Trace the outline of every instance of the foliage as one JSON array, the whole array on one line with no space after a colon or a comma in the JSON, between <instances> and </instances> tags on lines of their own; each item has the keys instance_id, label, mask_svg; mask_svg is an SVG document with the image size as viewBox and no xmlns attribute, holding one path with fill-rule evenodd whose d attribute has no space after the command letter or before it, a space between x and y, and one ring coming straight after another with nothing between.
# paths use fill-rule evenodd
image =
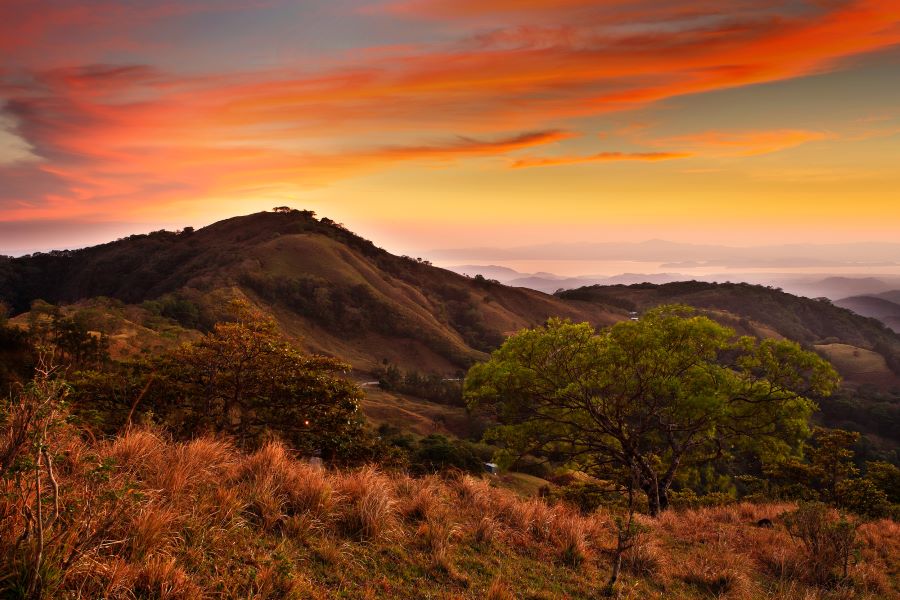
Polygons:
<instances>
[{"instance_id":1,"label":"foliage","mask_svg":"<svg viewBox=\"0 0 900 600\"><path fill-rule=\"evenodd\" d=\"M685 490L670 492L669 501L674 508L690 508L694 509L702 507L722 506L734 503L736 500L734 496L720 492L715 492L707 494L699 495L689 488Z\"/></svg>"},{"instance_id":2,"label":"foliage","mask_svg":"<svg viewBox=\"0 0 900 600\"><path fill-rule=\"evenodd\" d=\"M460 439L451 439L443 435L433 434L419 438L388 425L381 425L378 429L379 438L385 446L377 458L381 465L401 466L413 473L420 474L434 473L453 470L474 473L480 473L484 471L483 463L489 460L495 448Z\"/></svg>"},{"instance_id":3,"label":"foliage","mask_svg":"<svg viewBox=\"0 0 900 600\"><path fill-rule=\"evenodd\" d=\"M820 402L822 423L829 427L863 432L861 439L856 445L857 457L863 460L884 460L900 466L900 439L897 432L900 432L900 390L881 390L869 385L863 385L853 389L842 389L830 397Z\"/></svg>"},{"instance_id":4,"label":"foliage","mask_svg":"<svg viewBox=\"0 0 900 600\"><path fill-rule=\"evenodd\" d=\"M414 472L435 472L453 468L468 472L478 473L483 471L483 463L476 455L470 444L459 440L451 440L441 435L433 434L421 439L411 456L411 466Z\"/></svg>"},{"instance_id":5,"label":"foliage","mask_svg":"<svg viewBox=\"0 0 900 600\"><path fill-rule=\"evenodd\" d=\"M602 506L609 506L619 495L619 490L598 482L574 480L564 485L553 488L548 495L551 499L565 502L576 507L584 514L589 514Z\"/></svg>"},{"instance_id":6,"label":"foliage","mask_svg":"<svg viewBox=\"0 0 900 600\"><path fill-rule=\"evenodd\" d=\"M185 345L160 359L155 365L155 380L149 387L149 396L155 409L164 413L164 419L186 437L205 430L227 433L243 444L257 445L269 431L283 437L295 448L307 453L318 452L333 455L350 446L362 427L362 420L358 410L361 393L357 386L338 376L350 367L332 358L302 354L278 333L274 320L254 312L246 305L235 305L238 313L236 322L217 324L211 332L195 343Z\"/></svg>"},{"instance_id":7,"label":"foliage","mask_svg":"<svg viewBox=\"0 0 900 600\"><path fill-rule=\"evenodd\" d=\"M34 349L26 330L0 322L0 397L8 397L15 385L27 382L31 377L34 364Z\"/></svg>"},{"instance_id":8,"label":"foliage","mask_svg":"<svg viewBox=\"0 0 900 600\"><path fill-rule=\"evenodd\" d=\"M767 457L785 456L795 450L808 433L807 421L815 405L809 396L831 393L839 379L826 361L790 342L735 337L732 331L682 306L664 306L649 312L638 321L622 322L598 334L591 326L552 319L544 327L518 332L493 354L490 360L469 370L464 390L471 407L490 410L500 422L487 436L507 446L506 460L539 449L577 463L587 471L597 472L610 467L637 470L640 488L647 494L651 515L667 508L667 494L679 469L694 468L746 450Z\"/></svg>"},{"instance_id":9,"label":"foliage","mask_svg":"<svg viewBox=\"0 0 900 600\"><path fill-rule=\"evenodd\" d=\"M794 511L784 516L784 523L789 533L800 541L805 549L812 580L821 585L832 583L836 575L835 571L840 571L840 579L847 579L850 563L857 549L857 525L843 516L837 517L824 503L812 502L802 504Z\"/></svg>"},{"instance_id":10,"label":"foliage","mask_svg":"<svg viewBox=\"0 0 900 600\"><path fill-rule=\"evenodd\" d=\"M145 301L141 306L153 314L171 319L184 327L207 331L212 327L211 317L203 306L182 294L166 294L154 300Z\"/></svg>"},{"instance_id":11,"label":"foliage","mask_svg":"<svg viewBox=\"0 0 900 600\"><path fill-rule=\"evenodd\" d=\"M110 434L136 422L157 421L167 425L172 433L181 438L188 438L204 431L227 434L241 445L256 446L270 436L279 436L305 454L321 453L327 457L368 456L379 452L374 448L364 448L372 441L363 432L364 422L358 407L362 394L358 387L341 376L350 367L335 359L302 353L278 333L274 320L259 314L243 303L235 303L236 321L218 323L200 339L150 359L124 361L105 371L79 371L73 377L76 411L83 420Z\"/></svg>"},{"instance_id":12,"label":"foliage","mask_svg":"<svg viewBox=\"0 0 900 600\"><path fill-rule=\"evenodd\" d=\"M900 487L900 470L894 465L884 462L867 462L865 477L855 465L854 443L858 440L859 433L818 427L813 432L811 443L806 446L804 460L793 457L766 467L769 484L764 493L757 485L757 495L802 500L820 500L864 517L875 518L887 516L897 509L891 505L897 503L897 492Z\"/></svg>"},{"instance_id":13,"label":"foliage","mask_svg":"<svg viewBox=\"0 0 900 600\"><path fill-rule=\"evenodd\" d=\"M92 331L89 325L87 313L77 312L71 316L66 316L59 307L42 301L36 301L32 305L29 315L29 336L35 346L49 348L54 354L53 360L66 369L99 368L109 360L109 340L103 332Z\"/></svg>"},{"instance_id":14,"label":"foliage","mask_svg":"<svg viewBox=\"0 0 900 600\"><path fill-rule=\"evenodd\" d=\"M888 501L895 504L900 504L900 468L893 464L881 461L866 463L866 478L874 483L876 487L884 493Z\"/></svg>"},{"instance_id":15,"label":"foliage","mask_svg":"<svg viewBox=\"0 0 900 600\"><path fill-rule=\"evenodd\" d=\"M891 510L886 493L877 486L875 482L867 478L851 478L840 482L835 486L833 502L839 507L861 516L873 518L881 518L889 515Z\"/></svg>"},{"instance_id":16,"label":"foliage","mask_svg":"<svg viewBox=\"0 0 900 600\"><path fill-rule=\"evenodd\" d=\"M378 379L380 387L385 390L398 392L411 395L434 402L455 406L463 406L462 393L462 382L461 377L447 377L437 373L422 374L415 370L408 370L402 373L396 365L386 364L373 373Z\"/></svg>"}]
</instances>

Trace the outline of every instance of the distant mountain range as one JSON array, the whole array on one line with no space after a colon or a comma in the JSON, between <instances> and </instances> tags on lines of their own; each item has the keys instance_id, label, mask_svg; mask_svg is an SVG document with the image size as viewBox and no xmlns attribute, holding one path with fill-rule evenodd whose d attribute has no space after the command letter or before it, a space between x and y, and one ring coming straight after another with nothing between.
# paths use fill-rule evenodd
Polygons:
<instances>
[{"instance_id":1,"label":"distant mountain range","mask_svg":"<svg viewBox=\"0 0 900 600\"><path fill-rule=\"evenodd\" d=\"M896 332L900 333L900 290L892 290L887 292L875 295L863 295L844 298L835 302L836 305L849 309L860 315L876 319L882 322Z\"/></svg>"},{"instance_id":2,"label":"distant mountain range","mask_svg":"<svg viewBox=\"0 0 900 600\"><path fill-rule=\"evenodd\" d=\"M799 244L741 247L718 245L681 243L662 240L649 240L637 243L563 243L531 245L508 248L484 247L433 250L427 254L435 259L443 261L467 260L476 257L483 260L502 262L513 260L610 260L661 263L664 267L678 270L701 267L785 269L815 267L819 268L838 267L900 267L900 243Z\"/></svg>"},{"instance_id":3,"label":"distant mountain range","mask_svg":"<svg viewBox=\"0 0 900 600\"><path fill-rule=\"evenodd\" d=\"M779 273L738 273L699 275L673 272L659 273L624 273L612 276L600 275L585 275L566 277L551 273L523 273L505 266L468 264L447 267L452 271L471 276L478 274L511 286L530 288L548 293L592 285L608 285L646 283L660 284L691 280L713 282L740 281L778 287L793 294L813 298L824 297L834 300L857 295L900 294L900 276L887 275L878 277L864 276L858 277L815 274L802 275Z\"/></svg>"}]
</instances>

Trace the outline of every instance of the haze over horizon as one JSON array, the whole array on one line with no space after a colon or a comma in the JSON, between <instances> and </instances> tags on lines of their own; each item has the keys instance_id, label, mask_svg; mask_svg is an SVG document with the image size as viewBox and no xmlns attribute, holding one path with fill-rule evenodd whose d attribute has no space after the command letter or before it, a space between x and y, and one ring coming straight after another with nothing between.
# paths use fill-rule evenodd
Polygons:
<instances>
[{"instance_id":1,"label":"haze over horizon","mask_svg":"<svg viewBox=\"0 0 900 600\"><path fill-rule=\"evenodd\" d=\"M220 1L129 3L113 0L66 2L10 0L0 5L0 254L86 246L134 233L195 226L284 204L318 211L393 252L430 256L438 249L668 240L679 243L737 246L893 242L900 224L900 76L900 4L871 0L706 3L653 0L480 1L458 0ZM664 264L721 257L671 258L655 261ZM535 272L548 254L520 267ZM875 257L870 262L896 262L898 256Z\"/></svg>"}]
</instances>

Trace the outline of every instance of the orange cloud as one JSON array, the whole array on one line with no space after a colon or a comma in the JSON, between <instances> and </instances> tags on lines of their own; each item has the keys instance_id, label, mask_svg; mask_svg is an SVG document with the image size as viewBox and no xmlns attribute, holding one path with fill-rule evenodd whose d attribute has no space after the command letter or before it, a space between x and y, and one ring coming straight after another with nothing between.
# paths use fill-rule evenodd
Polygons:
<instances>
[{"instance_id":1,"label":"orange cloud","mask_svg":"<svg viewBox=\"0 0 900 600\"><path fill-rule=\"evenodd\" d=\"M792 129L781 129L768 131L740 131L736 132L716 131L709 131L695 134L670 137L654 140L654 145L667 146L675 145L687 148L697 154L717 156L752 156L771 153L795 147L809 142L833 139L835 135L819 131Z\"/></svg>"},{"instance_id":2,"label":"orange cloud","mask_svg":"<svg viewBox=\"0 0 900 600\"><path fill-rule=\"evenodd\" d=\"M0 165L0 219L40 214L102 214L114 207L260 194L265 189L287 190L324 184L405 161L505 155L527 147L566 140L575 118L638 108L670 97L805 76L835 68L840 60L900 44L900 4L879 0L857 0L809 5L805 11L778 10L782 3L740 2L735 14L722 14L722 3L696 1L688 3L604 1L496 0L395 3L393 10L464 16L465 33L450 41L413 43L361 50L318 70L290 65L232 72L175 74L151 65L94 64L61 68L54 54L73 45L63 34L82 22L92 31L109 29L117 17L135 28L148 19L177 15L179 3L160 4L163 8L131 14L42 5L39 12L18 1L0 28L0 47L7 58L28 49L25 69L0 71L0 112L6 136L39 160ZM706 133L661 141L684 152L605 153L555 158L525 158L512 162L513 168L619 160L669 160L700 153L746 155L770 152L822 138L815 131L781 130L768 132ZM135 40L98 35L96 45L79 48L72 61L87 54L108 57L110 43L126 49ZM64 38L41 69L29 34L44 42L54 32ZM481 26L484 14L503 20L503 27ZM437 145L422 141L435 138L451 140Z\"/></svg>"},{"instance_id":3,"label":"orange cloud","mask_svg":"<svg viewBox=\"0 0 900 600\"><path fill-rule=\"evenodd\" d=\"M577 164L595 162L624 161L658 161L687 158L692 155L688 153L666 152L640 152L634 153L612 152L603 152L585 156L541 157L530 157L517 160L512 163L511 168L525 168Z\"/></svg>"}]
</instances>

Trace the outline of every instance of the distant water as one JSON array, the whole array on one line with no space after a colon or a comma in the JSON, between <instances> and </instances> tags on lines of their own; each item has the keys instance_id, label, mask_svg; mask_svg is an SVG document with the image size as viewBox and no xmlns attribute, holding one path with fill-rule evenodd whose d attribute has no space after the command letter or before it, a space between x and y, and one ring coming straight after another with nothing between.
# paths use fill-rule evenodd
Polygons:
<instances>
[{"instance_id":1,"label":"distant water","mask_svg":"<svg viewBox=\"0 0 900 600\"><path fill-rule=\"evenodd\" d=\"M662 273L683 274L685 279L722 275L735 281L767 280L774 276L783 275L804 275L825 277L838 275L860 277L884 275L891 276L900 276L900 265L865 265L861 266L843 265L839 266L791 267L772 266L756 267L727 267L719 265L695 265L640 261L568 260L539 260L523 259L505 260L469 258L463 262L475 265L495 265L507 267L526 274L543 272L563 277L609 277L625 273L646 274L657 274ZM460 259L449 261L435 261L435 265L445 267L461 263Z\"/></svg>"}]
</instances>

